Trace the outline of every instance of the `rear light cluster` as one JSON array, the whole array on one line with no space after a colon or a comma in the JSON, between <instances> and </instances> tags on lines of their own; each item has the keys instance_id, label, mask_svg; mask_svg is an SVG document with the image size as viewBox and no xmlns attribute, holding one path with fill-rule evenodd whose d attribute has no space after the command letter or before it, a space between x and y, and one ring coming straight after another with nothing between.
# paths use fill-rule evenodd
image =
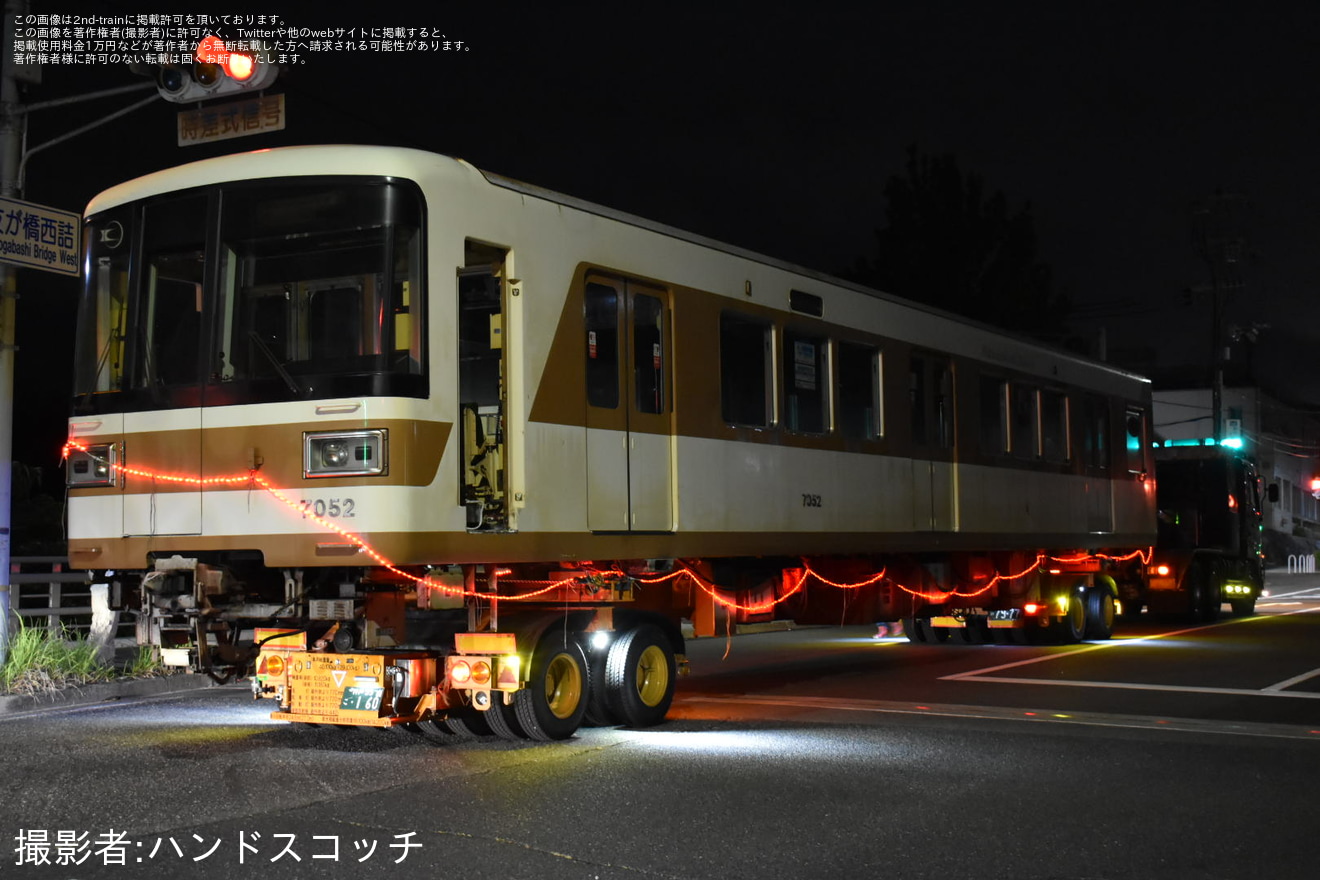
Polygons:
<instances>
[{"instance_id":1,"label":"rear light cluster","mask_svg":"<svg viewBox=\"0 0 1320 880\"><path fill-rule=\"evenodd\" d=\"M466 659L460 658L451 662L449 673L451 683L457 686L472 685L483 687L489 685L491 678L491 668L489 663L484 660L470 661Z\"/></svg>"}]
</instances>

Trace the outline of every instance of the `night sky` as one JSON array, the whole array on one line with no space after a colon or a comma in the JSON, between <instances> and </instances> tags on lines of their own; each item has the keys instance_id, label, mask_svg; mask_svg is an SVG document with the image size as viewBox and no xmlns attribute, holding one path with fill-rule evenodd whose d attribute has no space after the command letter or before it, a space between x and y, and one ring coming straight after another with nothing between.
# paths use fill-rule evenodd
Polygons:
<instances>
[{"instance_id":1,"label":"night sky","mask_svg":"<svg viewBox=\"0 0 1320 880\"><path fill-rule=\"evenodd\" d=\"M389 7L388 15L302 12L303 3L252 9L307 27L427 26L470 45L469 51L425 55L315 53L280 79L290 127L281 133L186 148L174 146L175 106L162 101L33 158L24 198L78 212L94 193L123 179L211 155L289 144L339 142L399 144L458 156L486 169L834 274L868 254L875 228L883 223L885 180L903 169L908 148L950 155L1017 206L1029 203L1057 287L1079 305L1079 330L1092 334L1103 324L1112 354L1159 369L1206 362L1210 347L1208 298L1183 292L1210 280L1192 240L1192 205L1219 190L1242 196L1241 230L1249 245L1244 287L1228 304L1232 324L1264 323L1256 361L1284 397L1319 399L1320 311L1315 293L1320 280L1320 7L1313 3L1266 3L1262 12L1240 3L1028 4L871 4L868 10L824 4L741 4L600 6L471 2ZM38 465L56 465L70 378L75 282L22 271L14 458ZM37 101L140 81L123 68L52 68L27 100ZM123 96L32 115L29 144L37 144L134 100ZM107 3L36 4L33 11L115 14L174 10Z\"/></svg>"}]
</instances>

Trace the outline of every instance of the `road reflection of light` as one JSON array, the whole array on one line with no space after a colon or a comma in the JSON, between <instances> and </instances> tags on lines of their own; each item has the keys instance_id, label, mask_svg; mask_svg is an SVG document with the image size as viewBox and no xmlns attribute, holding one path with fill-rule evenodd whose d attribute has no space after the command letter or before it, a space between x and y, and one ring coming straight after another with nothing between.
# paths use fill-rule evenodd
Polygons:
<instances>
[{"instance_id":1,"label":"road reflection of light","mask_svg":"<svg viewBox=\"0 0 1320 880\"><path fill-rule=\"evenodd\" d=\"M780 760L788 753L802 759L833 762L843 759L874 762L896 757L898 750L886 747L871 739L860 741L841 733L828 734L802 730L724 730L714 731L680 730L675 731L631 730L627 732L628 740L650 749L715 756L763 756Z\"/></svg>"}]
</instances>

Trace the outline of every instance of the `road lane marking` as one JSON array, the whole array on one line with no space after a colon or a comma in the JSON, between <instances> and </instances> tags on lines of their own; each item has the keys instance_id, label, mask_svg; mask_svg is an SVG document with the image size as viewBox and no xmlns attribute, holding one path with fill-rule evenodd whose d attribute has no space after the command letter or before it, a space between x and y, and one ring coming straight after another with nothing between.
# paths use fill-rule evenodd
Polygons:
<instances>
[{"instance_id":1,"label":"road lane marking","mask_svg":"<svg viewBox=\"0 0 1320 880\"><path fill-rule=\"evenodd\" d=\"M1076 656L1083 653L1159 640L1194 632L1277 617L1316 612L1315 607L1269 615L1241 618L1142 637L1112 640L1079 648L944 676L939 679L949 681L974 681L991 683L1085 687L1173 692L1286 697L1305 699L1320 699L1320 693L1288 692L1285 688L1320 675L1320 669L1280 682L1263 689L1247 689L1168 685L1125 682L1100 682L1066 679L1042 679L1003 677L989 675L1004 670Z\"/></svg>"},{"instance_id":2,"label":"road lane marking","mask_svg":"<svg viewBox=\"0 0 1320 880\"><path fill-rule=\"evenodd\" d=\"M1217 694L1243 696L1266 696L1308 699L1320 699L1320 693L1283 691L1275 686L1263 689L1249 689L1186 685L1170 685L1147 683L1048 679L1036 679L984 676L978 676L972 680L983 682L1030 685L1043 685L1171 692ZM945 677L951 679L956 677Z\"/></svg>"},{"instance_id":3,"label":"road lane marking","mask_svg":"<svg viewBox=\"0 0 1320 880\"><path fill-rule=\"evenodd\" d=\"M1280 691L1315 677L1320 676L1320 669L1310 671L1267 687L1262 690L1267 691Z\"/></svg>"},{"instance_id":4,"label":"road lane marking","mask_svg":"<svg viewBox=\"0 0 1320 880\"><path fill-rule=\"evenodd\" d=\"M832 710L864 713L946 717L980 720L1004 720L1146 730L1158 730L1306 740L1320 740L1320 729L1297 725L1170 718L1090 712L1064 712L1003 707L987 707L953 704L920 704L907 702L802 696L798 697L693 695L675 698L674 705L703 704L757 705L816 710Z\"/></svg>"}]
</instances>

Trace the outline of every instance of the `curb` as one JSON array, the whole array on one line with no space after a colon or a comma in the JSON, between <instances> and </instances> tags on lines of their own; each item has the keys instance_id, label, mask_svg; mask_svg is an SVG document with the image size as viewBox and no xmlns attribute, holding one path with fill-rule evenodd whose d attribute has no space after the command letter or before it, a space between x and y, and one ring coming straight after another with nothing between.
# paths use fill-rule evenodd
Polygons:
<instances>
[{"instance_id":1,"label":"curb","mask_svg":"<svg viewBox=\"0 0 1320 880\"><path fill-rule=\"evenodd\" d=\"M153 678L106 682L68 688L53 692L34 695L12 695L0 696L0 715L58 710L72 707L114 702L119 700L154 696L219 686L206 675L189 673L176 673L170 675Z\"/></svg>"}]
</instances>

